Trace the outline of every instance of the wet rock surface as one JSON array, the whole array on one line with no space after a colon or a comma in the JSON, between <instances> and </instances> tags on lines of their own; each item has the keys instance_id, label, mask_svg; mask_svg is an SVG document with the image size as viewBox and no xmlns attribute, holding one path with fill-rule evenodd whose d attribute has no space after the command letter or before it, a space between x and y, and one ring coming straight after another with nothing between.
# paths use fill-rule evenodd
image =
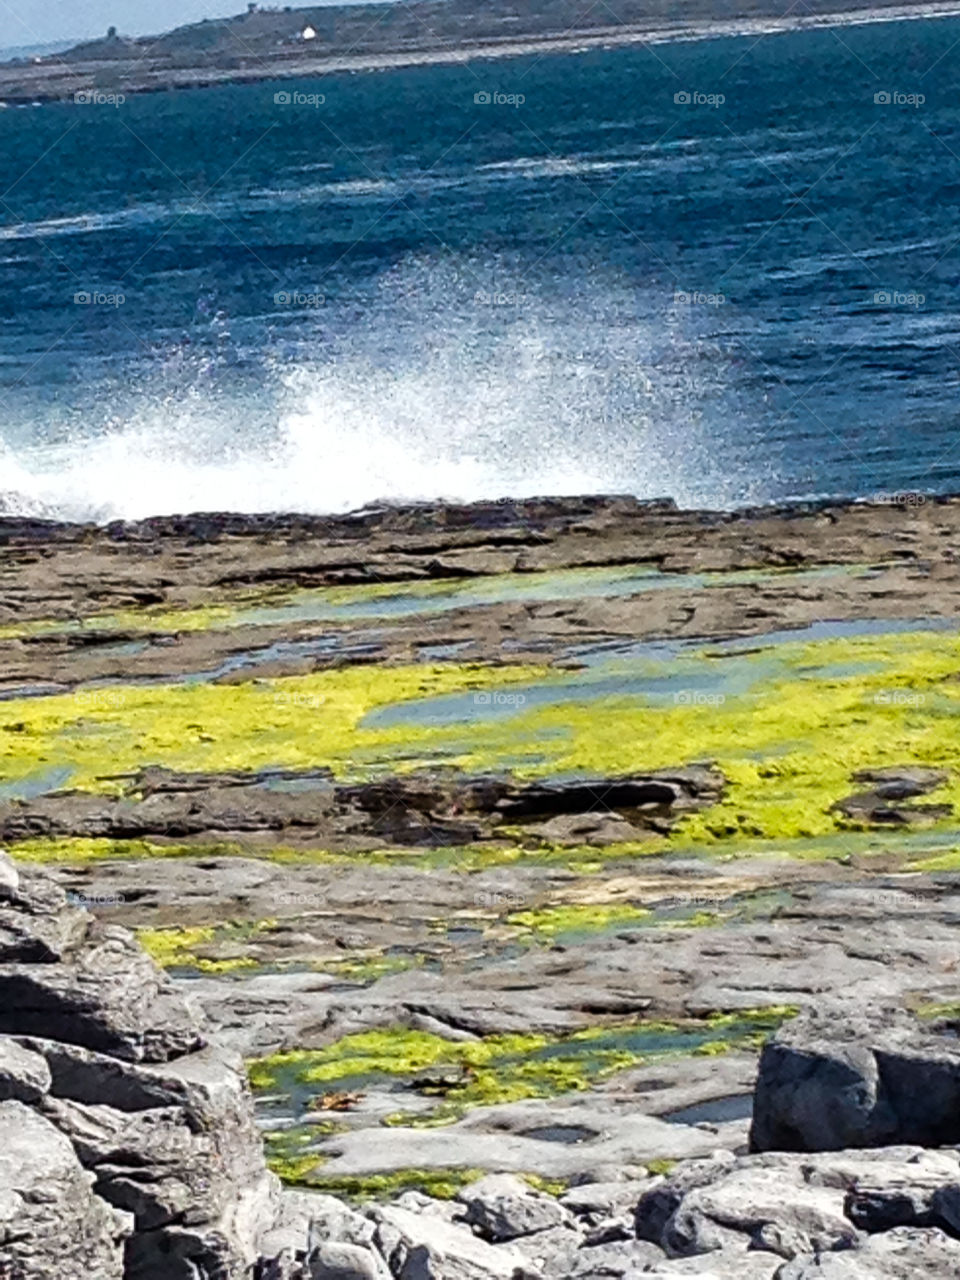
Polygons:
<instances>
[{"instance_id":1,"label":"wet rock surface","mask_svg":"<svg viewBox=\"0 0 960 1280\"><path fill-rule=\"evenodd\" d=\"M445 508L377 509L342 518L197 516L96 529L31 520L0 521L0 835L17 861L0 860L0 1123L26 1122L56 1168L64 1223L89 1215L88 1254L65 1251L62 1274L258 1280L712 1275L747 1280L955 1275L958 1231L954 1027L960 1000L955 929L960 915L960 748L952 728L960 703L960 502L825 504L741 513L692 513L626 499L564 499ZM44 1215L29 1173L0 1193L0 1259L44 1277Z\"/></svg>"},{"instance_id":2,"label":"wet rock surface","mask_svg":"<svg viewBox=\"0 0 960 1280\"><path fill-rule=\"evenodd\" d=\"M125 781L126 792L115 797L65 793L0 804L0 840L13 841L40 837L77 836L113 838L202 838L295 833L297 840L321 842L330 850L439 845L490 840L504 824L528 825L537 833L551 819L574 820L572 834L582 840L585 830L600 844L653 832L665 833L679 814L717 802L725 781L715 768L691 767L639 776L527 784L503 777L461 779L440 774L403 776L359 785L337 785L329 775L286 774L278 771L259 775L178 775L154 768ZM622 818L620 828L607 838L596 832L596 817L605 820L613 807ZM302 784L295 793L281 789L291 781Z\"/></svg>"}]
</instances>

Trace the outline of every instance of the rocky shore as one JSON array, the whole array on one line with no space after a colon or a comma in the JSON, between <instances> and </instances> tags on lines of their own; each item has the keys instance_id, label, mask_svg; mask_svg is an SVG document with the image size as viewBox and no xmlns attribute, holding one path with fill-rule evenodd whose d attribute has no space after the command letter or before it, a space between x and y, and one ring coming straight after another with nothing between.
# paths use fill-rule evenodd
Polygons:
<instances>
[{"instance_id":1,"label":"rocky shore","mask_svg":"<svg viewBox=\"0 0 960 1280\"><path fill-rule=\"evenodd\" d=\"M510 1173L480 1175L445 1200L412 1189L390 1201L354 1207L330 1195L284 1192L264 1163L251 1100L238 1060L208 1039L202 1020L122 928L99 925L86 911L71 906L49 876L0 856L0 1273L12 1280L71 1280L84 1273L102 1280L187 1280L252 1277L262 1280L526 1280L683 1275L789 1280L836 1276L877 1280L955 1276L960 1265L960 1147L960 1092L960 1050L951 1021L928 1031L897 1009L879 1009L871 1018L843 1004L794 1021L767 1044L761 1057L753 1123L685 1126L688 1158L640 1167L634 1162L650 1138L640 1104L621 1130L608 1169L578 1175L560 1192Z\"/></svg>"},{"instance_id":2,"label":"rocky shore","mask_svg":"<svg viewBox=\"0 0 960 1280\"><path fill-rule=\"evenodd\" d=\"M371 510L342 518L198 516L101 527L0 519L0 842L11 856L0 867L0 1277L236 1278L709 1276L907 1278L957 1275L958 1190L960 766L960 500L889 494L883 501L706 514L616 497Z\"/></svg>"}]
</instances>

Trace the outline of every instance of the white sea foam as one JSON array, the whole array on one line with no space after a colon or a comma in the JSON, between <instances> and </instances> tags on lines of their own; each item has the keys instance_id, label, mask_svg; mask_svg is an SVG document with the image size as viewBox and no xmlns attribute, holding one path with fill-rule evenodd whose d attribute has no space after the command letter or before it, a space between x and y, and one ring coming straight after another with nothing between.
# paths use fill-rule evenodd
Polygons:
<instances>
[{"instance_id":1,"label":"white sea foam","mask_svg":"<svg viewBox=\"0 0 960 1280\"><path fill-rule=\"evenodd\" d=\"M133 369L125 387L95 387L82 424L40 447L0 445L0 510L102 520L205 510L339 512L377 501L452 500L605 492L674 497L681 503L724 506L762 495L763 464L752 466L753 488L745 493L724 447L724 353L697 340L695 308L674 308L664 295L604 294L582 282L545 300L499 270L481 277L475 265L412 262L390 274L371 309L329 339L330 314L303 319L296 350L261 352L262 372L255 395L204 365L187 375L183 361L167 360L162 374Z\"/></svg>"}]
</instances>

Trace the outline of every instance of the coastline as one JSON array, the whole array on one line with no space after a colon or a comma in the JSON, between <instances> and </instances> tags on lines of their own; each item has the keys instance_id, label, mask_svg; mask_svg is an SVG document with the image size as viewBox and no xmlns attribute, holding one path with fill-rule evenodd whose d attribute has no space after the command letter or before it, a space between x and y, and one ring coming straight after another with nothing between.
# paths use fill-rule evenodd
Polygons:
<instances>
[{"instance_id":1,"label":"coastline","mask_svg":"<svg viewBox=\"0 0 960 1280\"><path fill-rule=\"evenodd\" d=\"M746 1143L761 1042L797 1009L824 1017L854 988L864 1008L956 1009L960 666L960 498L891 494L886 501L706 512L618 496L373 508L335 518L204 515L93 527L0 521L0 844L29 881L34 863L110 932L109 975L122 936L132 982L146 965L123 930L130 929L170 978L163 1001L188 994L225 1051L246 1058L270 1165L288 1184L373 1205L386 1195L452 1193L484 1173L528 1175L557 1194L663 1176L679 1161L738 1151ZM588 1237L568 1223L531 1278L630 1274L616 1259L641 1247L632 1218ZM126 1052L131 1029L115 982L95 1042ZM77 1042L74 1025L31 1022L10 1000L6 1031ZM20 971L61 991L76 970L26 962ZM776 1280L784 1251L756 1259L750 1280ZM499 1253L478 1278L504 1280ZM165 1022L177 1048L190 1027ZM737 1246L725 1276L742 1275Z\"/></svg>"},{"instance_id":2,"label":"coastline","mask_svg":"<svg viewBox=\"0 0 960 1280\"><path fill-rule=\"evenodd\" d=\"M808 15L756 17L698 21L674 26L637 24L517 38L464 42L444 48L411 48L388 53L328 53L294 62L283 58L259 59L256 66L212 67L151 66L147 60L133 59L130 74L117 62L68 63L59 59L27 66L0 63L0 104L8 106L39 105L49 102L68 101L77 93L94 90L127 95L296 79L309 79L340 73L393 70L407 67L495 61L553 53L576 54L598 49L610 50L639 44L656 45L786 34L815 29L873 25L888 22L931 20L960 16L960 0L936 0L918 5L895 5Z\"/></svg>"}]
</instances>

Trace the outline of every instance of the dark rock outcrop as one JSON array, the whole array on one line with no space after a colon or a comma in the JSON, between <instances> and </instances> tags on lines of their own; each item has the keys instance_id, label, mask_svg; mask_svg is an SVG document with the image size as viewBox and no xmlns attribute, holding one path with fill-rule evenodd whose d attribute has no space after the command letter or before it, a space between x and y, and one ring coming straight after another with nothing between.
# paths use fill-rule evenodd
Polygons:
<instances>
[{"instance_id":1,"label":"dark rock outcrop","mask_svg":"<svg viewBox=\"0 0 960 1280\"><path fill-rule=\"evenodd\" d=\"M495 838L501 824L515 824L539 835L545 822L574 820L584 842L601 844L651 831L665 834L679 815L715 804L722 796L726 780L716 768L697 765L633 776L546 783L523 783L505 775L462 779L445 772L403 775L356 785L336 784L327 774L245 773L182 775L154 767L128 779L128 793L117 796L68 791L0 804L0 840L76 835L115 838L189 838L295 832L298 838L320 840L326 848L435 845ZM32 937L22 939L14 960L43 959L42 942ZM619 820L616 830L605 835L598 822ZM278 787L292 779L299 783L297 791ZM0 948L3 940L4 918L0 910ZM49 939L48 947L55 955L58 939Z\"/></svg>"},{"instance_id":2,"label":"dark rock outcrop","mask_svg":"<svg viewBox=\"0 0 960 1280\"><path fill-rule=\"evenodd\" d=\"M860 1012L848 1003L811 1010L784 1026L763 1049L755 1095L751 1141L754 1150L822 1151L912 1143L927 1147L960 1142L960 1041L932 1032L902 1010L887 1007Z\"/></svg>"}]
</instances>

